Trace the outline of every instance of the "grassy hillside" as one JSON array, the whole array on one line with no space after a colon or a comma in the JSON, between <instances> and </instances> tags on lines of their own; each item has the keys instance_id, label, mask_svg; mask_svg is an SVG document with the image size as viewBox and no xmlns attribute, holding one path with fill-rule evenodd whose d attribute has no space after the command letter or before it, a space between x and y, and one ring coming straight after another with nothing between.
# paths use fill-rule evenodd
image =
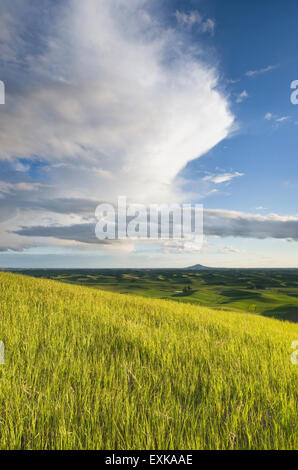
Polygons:
<instances>
[{"instance_id":1,"label":"grassy hillside","mask_svg":"<svg viewBox=\"0 0 298 470\"><path fill-rule=\"evenodd\" d=\"M25 274L36 277L55 279L64 282L86 286L118 293L135 295L152 298L159 298L209 307L218 309L248 312L290 321L298 322L298 269L214 269L213 268L198 271L173 269L169 270L123 270L119 269L101 270L50 270L23 270Z\"/></svg>"},{"instance_id":2,"label":"grassy hillside","mask_svg":"<svg viewBox=\"0 0 298 470\"><path fill-rule=\"evenodd\" d=\"M6 345L5 364L0 366L0 449L7 449L266 449L297 449L297 367L290 362L291 343L298 338L298 325L247 314L221 312L188 304L122 295L40 279L36 279L0 272L0 338Z\"/></svg>"}]
</instances>

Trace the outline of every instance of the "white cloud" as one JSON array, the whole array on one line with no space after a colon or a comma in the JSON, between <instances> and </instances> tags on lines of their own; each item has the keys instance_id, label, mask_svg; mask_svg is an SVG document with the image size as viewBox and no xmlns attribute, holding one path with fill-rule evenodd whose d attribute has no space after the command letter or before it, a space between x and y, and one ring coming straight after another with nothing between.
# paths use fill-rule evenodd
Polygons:
<instances>
[{"instance_id":1,"label":"white cloud","mask_svg":"<svg viewBox=\"0 0 298 470\"><path fill-rule=\"evenodd\" d=\"M188 14L184 12L176 11L176 16L177 22L183 25L192 27L195 24L201 24L203 20L201 14L197 11L193 11Z\"/></svg>"},{"instance_id":2,"label":"white cloud","mask_svg":"<svg viewBox=\"0 0 298 470\"><path fill-rule=\"evenodd\" d=\"M18 183L9 183L4 181L0 181L0 193L11 193L27 191L30 192L35 191L41 188L43 186L39 183L20 182Z\"/></svg>"},{"instance_id":3,"label":"white cloud","mask_svg":"<svg viewBox=\"0 0 298 470\"><path fill-rule=\"evenodd\" d=\"M273 114L269 112L267 112L265 116L265 119L268 120L269 120L273 119Z\"/></svg>"},{"instance_id":4,"label":"white cloud","mask_svg":"<svg viewBox=\"0 0 298 470\"><path fill-rule=\"evenodd\" d=\"M269 121L273 120L275 124L275 127L278 127L279 124L283 122L290 121L291 119L291 117L289 116L279 116L274 114L270 112L268 112L264 117L265 119Z\"/></svg>"},{"instance_id":5,"label":"white cloud","mask_svg":"<svg viewBox=\"0 0 298 470\"><path fill-rule=\"evenodd\" d=\"M205 252L207 247L209 246L207 241L203 241L202 243L199 243L194 240L165 240L161 242L161 247L164 253L175 254L182 254L184 255L188 253L201 253Z\"/></svg>"},{"instance_id":6,"label":"white cloud","mask_svg":"<svg viewBox=\"0 0 298 470\"><path fill-rule=\"evenodd\" d=\"M8 107L0 122L1 148L0 157L11 158L15 155L25 157L36 155L49 161L63 163L78 161L85 164L85 173L72 171L72 186L80 181L84 195L92 190L95 197L101 192L108 197L115 196L115 190L147 198L158 193L161 198L172 192L171 184L178 173L189 161L205 153L229 134L233 120L226 99L216 90L217 74L209 65L176 51L176 55L170 66L165 65L164 58L171 54L176 46L175 32L155 26L148 36L142 34L142 17L131 15L139 2L130 2L128 8L125 1L89 0L85 2L74 0L56 25L54 38L50 39L44 52L32 60L30 72L33 80L41 79L40 85L35 85L8 100L12 105ZM114 175L114 185L108 184L89 172L90 164ZM49 171L54 178L59 178L62 172L56 168ZM115 6L120 3L122 7L121 16ZM65 191L69 189L63 175Z\"/></svg>"},{"instance_id":7,"label":"white cloud","mask_svg":"<svg viewBox=\"0 0 298 470\"><path fill-rule=\"evenodd\" d=\"M244 100L248 98L248 94L246 90L243 90L237 97L236 102L239 103L243 102Z\"/></svg>"},{"instance_id":8,"label":"white cloud","mask_svg":"<svg viewBox=\"0 0 298 470\"><path fill-rule=\"evenodd\" d=\"M264 215L244 213L243 212L214 209L204 209L204 237L208 236L213 237L225 237L264 239L272 238L273 239L298 241L298 216L282 216L275 214ZM33 239L39 237L43 239L51 237L54 240L61 240L101 246L98 240L95 236L95 222L90 219L88 222L82 223L78 217L72 217L60 214L59 218L60 224L53 224L54 218L50 221L45 219L45 215L35 216L35 222L40 221L39 225L32 223L28 226L22 226L18 229L14 230L13 237L21 236L26 238ZM160 241L168 252L195 252L201 250L201 246L189 237L189 239L178 241L174 240ZM233 248L229 245L224 250L232 252ZM25 214L22 220L27 223ZM110 246L110 241L105 243Z\"/></svg>"},{"instance_id":9,"label":"white cloud","mask_svg":"<svg viewBox=\"0 0 298 470\"><path fill-rule=\"evenodd\" d=\"M298 216L282 216L275 214L262 215L258 214L249 214L241 212L216 209L208 209L204 211L204 234L212 236L227 237L231 236L236 237L262 239L271 238L282 239L291 238L298 241Z\"/></svg>"},{"instance_id":10,"label":"white cloud","mask_svg":"<svg viewBox=\"0 0 298 470\"><path fill-rule=\"evenodd\" d=\"M235 248L231 246L225 246L222 250L223 252L239 254L245 254L246 252L246 250L243 250Z\"/></svg>"},{"instance_id":11,"label":"white cloud","mask_svg":"<svg viewBox=\"0 0 298 470\"><path fill-rule=\"evenodd\" d=\"M277 117L276 122L283 122L289 120L289 116L283 116L278 118Z\"/></svg>"},{"instance_id":12,"label":"white cloud","mask_svg":"<svg viewBox=\"0 0 298 470\"><path fill-rule=\"evenodd\" d=\"M29 164L25 164L19 161L16 161L14 165L16 171L20 172L25 173L30 169L30 165Z\"/></svg>"},{"instance_id":13,"label":"white cloud","mask_svg":"<svg viewBox=\"0 0 298 470\"><path fill-rule=\"evenodd\" d=\"M259 69L255 70L251 70L247 72L246 73L245 75L249 77L254 77L258 75L266 73L276 69L279 67L279 64L275 65L270 65L264 68Z\"/></svg>"},{"instance_id":14,"label":"white cloud","mask_svg":"<svg viewBox=\"0 0 298 470\"><path fill-rule=\"evenodd\" d=\"M210 18L204 20L200 13L197 11L192 11L188 13L176 11L176 17L178 24L187 28L192 29L195 24L199 31L203 33L207 32L213 35L216 25L214 20Z\"/></svg>"},{"instance_id":15,"label":"white cloud","mask_svg":"<svg viewBox=\"0 0 298 470\"><path fill-rule=\"evenodd\" d=\"M245 174L238 172L231 173L227 172L225 173L223 173L215 175L208 175L203 178L203 181L208 181L216 184L220 184L226 182L228 182L237 177L245 176L243 175Z\"/></svg>"},{"instance_id":16,"label":"white cloud","mask_svg":"<svg viewBox=\"0 0 298 470\"><path fill-rule=\"evenodd\" d=\"M14 24L14 41L6 35L6 42L10 49L10 55L22 60L26 75L18 69L18 87L8 87L7 103L0 115L0 159L14 161L17 170L26 173L36 157L46 163L42 176L50 181L51 185L40 189L39 199L75 198L113 201L120 195L124 195L136 202L157 202L182 201L186 196L176 183L176 177L188 162L203 155L229 135L233 122L227 98L217 89L218 77L216 69L192 55L193 45L183 41L183 49L179 49L181 32L165 28L149 9L152 3L144 0L76 0L56 7L54 16L48 17L45 7L46 0L41 3L30 2L30 16L27 2L5 3L0 6L2 14L7 8ZM33 25L42 24L40 42L36 41ZM15 73L8 61L5 68L7 75ZM14 198L15 208L22 204ZM31 204L36 198L33 187ZM29 214L26 221L30 225Z\"/></svg>"},{"instance_id":17,"label":"white cloud","mask_svg":"<svg viewBox=\"0 0 298 470\"><path fill-rule=\"evenodd\" d=\"M216 24L214 20L209 18L203 22L201 28L202 32L209 32L210 34L214 34Z\"/></svg>"}]
</instances>

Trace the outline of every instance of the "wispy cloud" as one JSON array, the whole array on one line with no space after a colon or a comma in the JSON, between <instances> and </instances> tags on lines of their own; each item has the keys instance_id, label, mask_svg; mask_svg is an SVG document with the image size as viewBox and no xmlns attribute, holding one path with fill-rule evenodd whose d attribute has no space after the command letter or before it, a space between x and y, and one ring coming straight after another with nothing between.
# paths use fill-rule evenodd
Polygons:
<instances>
[{"instance_id":1,"label":"wispy cloud","mask_svg":"<svg viewBox=\"0 0 298 470\"><path fill-rule=\"evenodd\" d=\"M273 119L273 114L271 112L267 112L264 117L266 120L270 120Z\"/></svg>"},{"instance_id":2,"label":"wispy cloud","mask_svg":"<svg viewBox=\"0 0 298 470\"><path fill-rule=\"evenodd\" d=\"M279 67L279 64L275 64L277 65L270 65L266 67L260 69L254 70L250 70L245 73L244 76L252 78L258 75L261 75L267 73L276 69ZM235 84L241 81L241 78L238 78L234 79L230 79L226 81L230 84ZM244 96L245 99L248 96ZM241 99L240 96L239 94L239 98Z\"/></svg>"},{"instance_id":3,"label":"wispy cloud","mask_svg":"<svg viewBox=\"0 0 298 470\"><path fill-rule=\"evenodd\" d=\"M35 182L35 183L31 182L27 182L11 183L3 181L0 181L0 193L12 193L14 194L20 192L25 192L23 191L29 192L36 191L42 187L43 185L39 183Z\"/></svg>"},{"instance_id":4,"label":"wispy cloud","mask_svg":"<svg viewBox=\"0 0 298 470\"><path fill-rule=\"evenodd\" d=\"M246 76L250 77L254 77L261 74L264 74L273 70L277 69L279 66L279 64L275 64L277 65L270 65L264 68L259 69L255 70L250 70L245 73Z\"/></svg>"},{"instance_id":5,"label":"wispy cloud","mask_svg":"<svg viewBox=\"0 0 298 470\"><path fill-rule=\"evenodd\" d=\"M287 115L283 116L279 116L274 114L270 112L267 112L264 117L265 120L270 121L274 121L274 122L277 128L278 124L288 121L291 121L291 117Z\"/></svg>"},{"instance_id":6,"label":"wispy cloud","mask_svg":"<svg viewBox=\"0 0 298 470\"><path fill-rule=\"evenodd\" d=\"M237 97L236 102L239 103L243 102L244 100L248 98L249 95L248 94L246 90L243 90Z\"/></svg>"},{"instance_id":7,"label":"wispy cloud","mask_svg":"<svg viewBox=\"0 0 298 470\"><path fill-rule=\"evenodd\" d=\"M207 33L214 34L215 27L216 25L214 20L210 18L204 19L198 11L192 11L188 13L176 11L176 17L178 24L191 30L195 25L199 31L203 33Z\"/></svg>"},{"instance_id":8,"label":"wispy cloud","mask_svg":"<svg viewBox=\"0 0 298 470\"><path fill-rule=\"evenodd\" d=\"M241 254L245 254L246 252L246 250L243 250L235 248L232 246L225 246L222 250L222 252L228 253Z\"/></svg>"},{"instance_id":9,"label":"wispy cloud","mask_svg":"<svg viewBox=\"0 0 298 470\"><path fill-rule=\"evenodd\" d=\"M222 173L218 174L208 175L203 178L203 181L208 181L217 184L219 184L231 181L233 179L239 177L244 176L244 174L239 172L233 172L235 173L227 172L226 173Z\"/></svg>"},{"instance_id":10,"label":"wispy cloud","mask_svg":"<svg viewBox=\"0 0 298 470\"><path fill-rule=\"evenodd\" d=\"M277 117L276 122L283 122L288 120L291 118L288 116L283 116L278 118Z\"/></svg>"}]
</instances>

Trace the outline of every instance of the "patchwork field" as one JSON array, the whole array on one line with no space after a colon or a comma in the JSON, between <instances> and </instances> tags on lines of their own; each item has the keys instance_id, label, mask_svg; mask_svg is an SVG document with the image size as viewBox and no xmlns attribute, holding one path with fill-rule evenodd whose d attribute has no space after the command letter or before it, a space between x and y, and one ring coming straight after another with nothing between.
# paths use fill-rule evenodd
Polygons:
<instances>
[{"instance_id":1,"label":"patchwork field","mask_svg":"<svg viewBox=\"0 0 298 470\"><path fill-rule=\"evenodd\" d=\"M252 314L242 314L215 310L201 306L157 299L149 299L99 290L95 280L96 289L7 273L0 273L0 339L5 343L5 364L0 365L0 449L297 449L297 388L298 368L290 362L291 342L298 339L298 325ZM182 273L173 288L180 291ZM132 278L126 278L129 286Z\"/></svg>"},{"instance_id":2,"label":"patchwork field","mask_svg":"<svg viewBox=\"0 0 298 470\"><path fill-rule=\"evenodd\" d=\"M111 270L36 270L22 271L31 276L42 277L106 290L123 294L130 294L153 298L172 300L225 310L231 310L254 313L295 322L298 322L298 270L292 269L277 269L273 270L267 269L212 269L195 271L187 270Z\"/></svg>"}]
</instances>

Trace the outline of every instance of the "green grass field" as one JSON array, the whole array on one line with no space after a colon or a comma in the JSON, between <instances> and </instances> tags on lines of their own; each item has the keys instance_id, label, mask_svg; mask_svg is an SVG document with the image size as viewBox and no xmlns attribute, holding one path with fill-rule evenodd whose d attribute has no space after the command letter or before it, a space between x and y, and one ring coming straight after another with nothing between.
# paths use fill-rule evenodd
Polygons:
<instances>
[{"instance_id":1,"label":"green grass field","mask_svg":"<svg viewBox=\"0 0 298 470\"><path fill-rule=\"evenodd\" d=\"M196 305L117 294L48 280L31 278L8 273L0 273L0 338L5 344L5 364L0 366L0 449L292 449L297 448L297 386L298 366L291 363L291 342L298 339L298 325L250 314L219 311Z\"/></svg>"},{"instance_id":2,"label":"green grass field","mask_svg":"<svg viewBox=\"0 0 298 470\"><path fill-rule=\"evenodd\" d=\"M69 283L87 286L97 289L102 289L123 294L131 294L145 297L164 299L210 307L221 310L230 310L253 313L275 318L298 322L298 269L211 269L198 271L184 270L122 270L118 269L102 270L52 270L31 270L23 272L32 276L49 278Z\"/></svg>"}]
</instances>

